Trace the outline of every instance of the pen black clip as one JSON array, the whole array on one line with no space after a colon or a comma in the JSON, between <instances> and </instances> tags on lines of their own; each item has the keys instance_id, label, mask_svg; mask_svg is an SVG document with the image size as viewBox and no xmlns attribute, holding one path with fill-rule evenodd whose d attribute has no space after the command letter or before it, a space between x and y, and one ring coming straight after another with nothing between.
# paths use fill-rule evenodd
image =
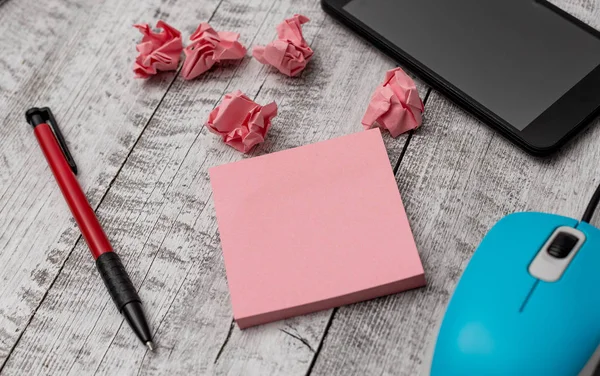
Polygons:
<instances>
[{"instance_id":1,"label":"pen black clip","mask_svg":"<svg viewBox=\"0 0 600 376\"><path fill-rule=\"evenodd\" d=\"M38 125L45 123L49 125L61 149L66 160L74 174L77 174L77 166L69 150L65 140L55 119L51 110L47 106L42 108L32 108L26 111L26 116L27 122L34 128Z\"/></svg>"}]
</instances>

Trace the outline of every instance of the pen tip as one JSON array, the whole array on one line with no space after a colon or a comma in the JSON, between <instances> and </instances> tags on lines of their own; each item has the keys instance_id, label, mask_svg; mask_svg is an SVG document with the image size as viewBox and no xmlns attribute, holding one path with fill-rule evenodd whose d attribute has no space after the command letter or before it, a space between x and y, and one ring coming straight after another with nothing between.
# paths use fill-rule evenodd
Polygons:
<instances>
[{"instance_id":1,"label":"pen tip","mask_svg":"<svg viewBox=\"0 0 600 376\"><path fill-rule=\"evenodd\" d=\"M147 343L146 341L146 345L150 351L154 351L155 347L154 348L154 343L152 341L148 341Z\"/></svg>"}]
</instances>

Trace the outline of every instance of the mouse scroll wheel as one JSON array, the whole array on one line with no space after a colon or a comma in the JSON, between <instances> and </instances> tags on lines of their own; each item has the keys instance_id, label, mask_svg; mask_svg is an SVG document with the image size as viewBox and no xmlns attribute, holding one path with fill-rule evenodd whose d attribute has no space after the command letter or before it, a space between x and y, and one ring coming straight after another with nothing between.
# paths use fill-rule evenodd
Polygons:
<instances>
[{"instance_id":1,"label":"mouse scroll wheel","mask_svg":"<svg viewBox=\"0 0 600 376\"><path fill-rule=\"evenodd\" d=\"M577 243L579 239L577 236L564 232L560 232L552 241L552 242L547 249L547 252L552 256L561 259L567 257L573 249Z\"/></svg>"}]
</instances>

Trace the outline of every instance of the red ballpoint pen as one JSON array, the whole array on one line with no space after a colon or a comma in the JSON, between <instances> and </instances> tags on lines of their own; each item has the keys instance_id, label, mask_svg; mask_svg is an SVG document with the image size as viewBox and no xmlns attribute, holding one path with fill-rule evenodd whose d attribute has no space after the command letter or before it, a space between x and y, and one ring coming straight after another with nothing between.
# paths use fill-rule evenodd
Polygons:
<instances>
[{"instance_id":1,"label":"red ballpoint pen","mask_svg":"<svg viewBox=\"0 0 600 376\"><path fill-rule=\"evenodd\" d=\"M34 128L34 133L66 201L95 260L97 268L114 302L137 336L150 350L154 349L151 333L143 311L140 298L117 254L113 250L111 245L85 195L76 179L77 168L53 115L49 108L31 108L26 113L27 122Z\"/></svg>"}]
</instances>

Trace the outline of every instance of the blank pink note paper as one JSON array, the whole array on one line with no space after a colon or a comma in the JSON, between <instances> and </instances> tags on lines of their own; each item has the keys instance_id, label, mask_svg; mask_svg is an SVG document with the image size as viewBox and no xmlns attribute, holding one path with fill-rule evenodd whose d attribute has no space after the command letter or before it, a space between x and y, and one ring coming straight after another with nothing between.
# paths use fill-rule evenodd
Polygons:
<instances>
[{"instance_id":1,"label":"blank pink note paper","mask_svg":"<svg viewBox=\"0 0 600 376\"><path fill-rule=\"evenodd\" d=\"M212 168L210 174L227 276L235 321L243 328L377 297L423 286L425 282L424 272L379 129L363 132Z\"/></svg>"}]
</instances>

